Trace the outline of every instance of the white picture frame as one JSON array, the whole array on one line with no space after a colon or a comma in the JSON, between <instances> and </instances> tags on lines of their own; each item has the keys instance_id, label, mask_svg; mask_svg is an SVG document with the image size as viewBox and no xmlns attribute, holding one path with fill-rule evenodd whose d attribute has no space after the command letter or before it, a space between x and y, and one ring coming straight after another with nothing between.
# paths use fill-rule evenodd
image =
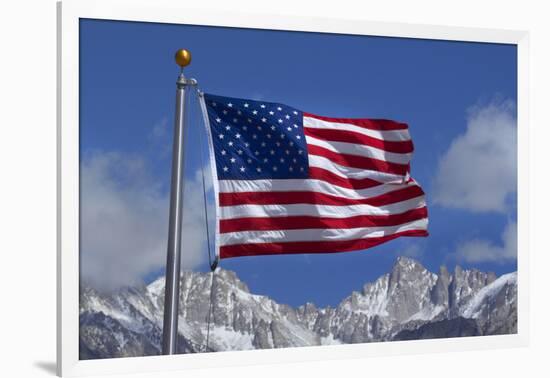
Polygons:
<instances>
[{"instance_id":1,"label":"white picture frame","mask_svg":"<svg viewBox=\"0 0 550 378\"><path fill-rule=\"evenodd\" d=\"M57 373L62 376L162 372L209 367L222 367L332 359L360 358L374 356L473 350L524 346L528 345L529 323L529 304L528 187L528 63L529 37L527 32L520 31L465 28L456 27L373 22L324 18L294 17L271 14L256 14L252 17L244 12L214 12L188 8L177 1L151 2L114 0L107 3L85 0L58 2L58 89L57 162L58 166L57 189L58 210L57 269ZM91 360L79 360L79 126L79 18L250 28L295 31L326 32L376 36L516 44L518 53L518 333L511 335L380 343L214 353Z\"/></svg>"}]
</instances>

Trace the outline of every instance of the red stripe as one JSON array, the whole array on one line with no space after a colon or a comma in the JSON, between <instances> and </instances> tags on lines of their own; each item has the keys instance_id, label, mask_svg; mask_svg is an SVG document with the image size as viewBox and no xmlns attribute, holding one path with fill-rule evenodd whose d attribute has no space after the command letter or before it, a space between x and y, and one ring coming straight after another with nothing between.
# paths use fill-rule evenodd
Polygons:
<instances>
[{"instance_id":1,"label":"red stripe","mask_svg":"<svg viewBox=\"0 0 550 378\"><path fill-rule=\"evenodd\" d=\"M426 207L410 210L400 214L382 215L362 215L345 218L317 217L311 216L300 216L278 217L261 218L255 217L221 220L220 223L220 233L226 233L244 231L277 230L320 229L341 229L365 227L375 227L394 226L425 218L428 216Z\"/></svg>"},{"instance_id":2,"label":"red stripe","mask_svg":"<svg viewBox=\"0 0 550 378\"><path fill-rule=\"evenodd\" d=\"M342 252L367 249L402 236L412 236L423 237L428 236L427 230L409 230L381 237L351 240L335 241L329 240L325 241L305 242L269 243L243 244L224 246L220 247L220 258L227 258L243 256L286 254L315 253L329 253Z\"/></svg>"},{"instance_id":3,"label":"red stripe","mask_svg":"<svg viewBox=\"0 0 550 378\"><path fill-rule=\"evenodd\" d=\"M328 141L334 141L358 144L370 146L390 152L399 153L412 153L414 148L411 140L403 141L388 141L375 138L355 132L346 130L321 129L304 127L304 131L305 135Z\"/></svg>"},{"instance_id":4,"label":"red stripe","mask_svg":"<svg viewBox=\"0 0 550 378\"><path fill-rule=\"evenodd\" d=\"M408 129L408 125L406 123L402 123L390 120L382 119L372 119L350 118L335 118L320 116L309 113L304 112L303 115L305 117L309 117L318 119L329 122L340 123L344 123L351 124L362 127L367 129L378 130L404 130Z\"/></svg>"},{"instance_id":5,"label":"red stripe","mask_svg":"<svg viewBox=\"0 0 550 378\"><path fill-rule=\"evenodd\" d=\"M374 206L382 206L411 199L425 194L420 187L416 185L368 198L358 199L353 199L315 192L307 191L277 192L247 192L219 193L219 206L226 206L245 205L254 204L258 205L279 204L315 204L340 206L364 204Z\"/></svg>"},{"instance_id":6,"label":"red stripe","mask_svg":"<svg viewBox=\"0 0 550 378\"><path fill-rule=\"evenodd\" d=\"M312 155L321 156L326 158L337 164L349 167L376 171L398 175L405 176L409 168L408 164L400 164L376 159L362 156L338 153L316 145L308 144L308 154Z\"/></svg>"},{"instance_id":7,"label":"red stripe","mask_svg":"<svg viewBox=\"0 0 550 378\"><path fill-rule=\"evenodd\" d=\"M341 187L358 190L363 189L374 187L382 184L382 183L372 179L368 178L359 179L347 178L342 177L337 175L332 172L322 168L310 166L308 171L309 177L307 178L313 179L322 180Z\"/></svg>"}]
</instances>

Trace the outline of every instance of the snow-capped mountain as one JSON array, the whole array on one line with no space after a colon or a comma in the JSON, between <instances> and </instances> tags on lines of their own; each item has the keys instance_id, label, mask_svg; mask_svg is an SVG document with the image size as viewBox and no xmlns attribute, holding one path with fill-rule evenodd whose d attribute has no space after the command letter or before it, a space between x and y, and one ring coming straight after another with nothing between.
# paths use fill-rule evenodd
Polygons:
<instances>
[{"instance_id":1,"label":"snow-capped mountain","mask_svg":"<svg viewBox=\"0 0 550 378\"><path fill-rule=\"evenodd\" d=\"M213 284L212 311L208 351L238 350L397 340L409 339L515 333L517 328L517 289L516 272L497 277L493 274L457 268L451 273L442 267L438 275L430 272L414 259L399 257L391 271L346 298L336 307L317 308L314 304L308 303L297 308L277 303L268 297L250 293L248 288L233 272L220 269L215 274L187 272L182 274L180 283L179 352L206 352L206 334L210 289ZM81 290L80 307L80 354L82 359L151 355L160 353L162 332L164 279L160 278L147 286L127 289L105 295L86 286Z\"/></svg>"}]
</instances>

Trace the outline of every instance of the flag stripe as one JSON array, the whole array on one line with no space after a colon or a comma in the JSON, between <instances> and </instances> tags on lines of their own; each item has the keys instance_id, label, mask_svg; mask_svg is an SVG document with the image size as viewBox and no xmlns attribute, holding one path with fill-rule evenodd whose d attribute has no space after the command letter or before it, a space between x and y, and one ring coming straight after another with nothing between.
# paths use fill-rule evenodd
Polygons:
<instances>
[{"instance_id":1,"label":"flag stripe","mask_svg":"<svg viewBox=\"0 0 550 378\"><path fill-rule=\"evenodd\" d=\"M303 204L289 204L283 205L279 204L267 205L241 205L220 207L220 219L232 219L248 217L266 217L289 216L312 216L327 217L344 218L360 214L363 215L386 215L394 213L400 213L426 205L424 195L411 199L382 206L360 205L339 206Z\"/></svg>"},{"instance_id":2,"label":"flag stripe","mask_svg":"<svg viewBox=\"0 0 550 378\"><path fill-rule=\"evenodd\" d=\"M351 131L381 140L394 141L405 141L410 139L409 129L397 130L378 130L368 129L348 123L339 123L329 122L316 118L304 116L303 119L303 123L304 127L311 128L338 130L344 130Z\"/></svg>"},{"instance_id":3,"label":"flag stripe","mask_svg":"<svg viewBox=\"0 0 550 378\"><path fill-rule=\"evenodd\" d=\"M322 140L311 136L306 136L307 145L313 145L321 147L336 153L341 153L367 157L392 163L403 164L409 164L413 153L403 154L390 152L380 149L360 144Z\"/></svg>"},{"instance_id":4,"label":"flag stripe","mask_svg":"<svg viewBox=\"0 0 550 378\"><path fill-rule=\"evenodd\" d=\"M281 217L257 218L258 217L220 220L220 232L225 233L243 231L280 230L340 228L357 228L361 227L394 226L403 223L409 222L427 217L427 207L422 207L398 214L376 215L367 216L363 215L359 215L345 218L338 218L307 216Z\"/></svg>"},{"instance_id":5,"label":"flag stripe","mask_svg":"<svg viewBox=\"0 0 550 378\"><path fill-rule=\"evenodd\" d=\"M305 112L304 111L303 116L306 117L315 118L321 120L334 123L340 123L351 124L359 126L367 129L378 130L404 130L408 129L408 125L406 123L402 123L390 120L380 119L369 119L347 118L336 118L321 116Z\"/></svg>"},{"instance_id":6,"label":"flag stripe","mask_svg":"<svg viewBox=\"0 0 550 378\"><path fill-rule=\"evenodd\" d=\"M330 129L321 129L304 127L304 131L305 135L315 137L319 139L343 142L361 144L396 153L410 153L414 150L413 145L411 140L403 141L387 141L374 138L353 131Z\"/></svg>"},{"instance_id":7,"label":"flag stripe","mask_svg":"<svg viewBox=\"0 0 550 378\"><path fill-rule=\"evenodd\" d=\"M408 164L398 164L361 156L338 153L316 145L308 145L308 154L313 155L322 156L340 165L367 170L373 170L386 173L405 176L408 170Z\"/></svg>"},{"instance_id":8,"label":"flag stripe","mask_svg":"<svg viewBox=\"0 0 550 378\"><path fill-rule=\"evenodd\" d=\"M251 192L229 193L219 193L219 203L221 207L249 204L260 204L264 205L271 204L322 204L338 206L343 206L364 204L374 206L381 206L400 201L404 201L424 194L422 190L419 186L410 186L408 187L399 189L376 196L372 197L355 199L343 197L322 193L307 191L277 192Z\"/></svg>"},{"instance_id":9,"label":"flag stripe","mask_svg":"<svg viewBox=\"0 0 550 378\"><path fill-rule=\"evenodd\" d=\"M310 166L309 171L309 177L312 179L316 179L325 181L331 184L346 188L359 190L369 188L380 185L381 182L368 178L357 179L345 177L340 176L328 170L314 166Z\"/></svg>"},{"instance_id":10,"label":"flag stripe","mask_svg":"<svg viewBox=\"0 0 550 378\"><path fill-rule=\"evenodd\" d=\"M427 225L427 219L425 218L395 226L373 227L350 228L342 229L311 229L289 230L273 230L251 231L245 231L226 233L220 234L220 246L248 243L259 243L294 242L327 240L353 240L363 238L381 237L399 232L411 230L425 229Z\"/></svg>"},{"instance_id":11,"label":"flag stripe","mask_svg":"<svg viewBox=\"0 0 550 378\"><path fill-rule=\"evenodd\" d=\"M404 176L376 171L350 167L337 164L325 157L314 155L308 155L308 161L310 168L322 168L340 177L344 178L357 180L364 179L368 179L379 182L386 183L402 183L404 180Z\"/></svg>"},{"instance_id":12,"label":"flag stripe","mask_svg":"<svg viewBox=\"0 0 550 378\"><path fill-rule=\"evenodd\" d=\"M219 193L238 193L255 192L259 194L273 192L282 192L288 194L292 192L302 192L307 191L326 194L353 199L361 199L378 196L382 194L416 185L414 182L403 184L384 185L382 184L365 189L354 189L344 188L321 180L309 179L300 180L300 179L277 179L273 180L220 180L219 185Z\"/></svg>"},{"instance_id":13,"label":"flag stripe","mask_svg":"<svg viewBox=\"0 0 550 378\"><path fill-rule=\"evenodd\" d=\"M400 237L423 237L428 236L427 230L409 230L381 237L339 241L340 240L326 240L314 242L263 243L249 244L240 244L220 247L220 258L227 258L243 256L264 255L289 254L312 253L332 253L354 251L370 248Z\"/></svg>"}]
</instances>

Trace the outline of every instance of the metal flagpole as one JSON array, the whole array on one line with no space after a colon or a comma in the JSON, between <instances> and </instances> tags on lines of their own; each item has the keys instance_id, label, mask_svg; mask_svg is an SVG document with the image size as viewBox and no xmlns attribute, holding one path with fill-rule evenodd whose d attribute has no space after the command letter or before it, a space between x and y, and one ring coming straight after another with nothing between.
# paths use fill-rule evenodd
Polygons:
<instances>
[{"instance_id":1,"label":"metal flagpole","mask_svg":"<svg viewBox=\"0 0 550 378\"><path fill-rule=\"evenodd\" d=\"M177 81L175 122L174 129L172 164L168 243L167 250L167 258L165 278L165 290L162 353L168 355L177 353L179 287L181 252L181 236L183 193L184 136L185 126L185 103L187 87L197 85L196 79L186 79L183 73L183 68L191 63L191 53L187 50L181 49L176 52L175 59L177 64L182 68Z\"/></svg>"}]
</instances>

